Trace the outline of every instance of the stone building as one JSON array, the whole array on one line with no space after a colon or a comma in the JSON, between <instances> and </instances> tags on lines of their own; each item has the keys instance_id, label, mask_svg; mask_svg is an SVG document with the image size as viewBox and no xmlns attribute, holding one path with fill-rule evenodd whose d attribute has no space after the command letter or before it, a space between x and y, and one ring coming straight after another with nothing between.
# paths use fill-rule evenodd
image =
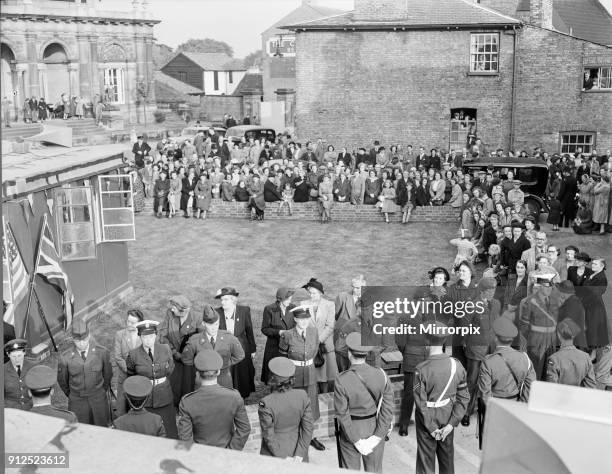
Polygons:
<instances>
[{"instance_id":1,"label":"stone building","mask_svg":"<svg viewBox=\"0 0 612 474\"><path fill-rule=\"evenodd\" d=\"M24 100L31 97L44 98L48 104L57 103L63 93L81 97L85 103L93 102L103 96L116 112L117 118L134 124L144 119L144 113L151 114L155 107L152 47L154 41L153 26L160 22L152 18L143 0L132 0L132 11L118 12L104 10L104 1L97 0L1 0L2 9L0 26L2 97L10 99L12 119L21 118Z\"/></svg>"},{"instance_id":2,"label":"stone building","mask_svg":"<svg viewBox=\"0 0 612 474\"><path fill-rule=\"evenodd\" d=\"M540 146L551 152L572 152L579 146L585 150L612 148L612 18L596 0L571 0L583 5L567 8L566 1L540 0L483 0L479 3L465 0L355 0L355 11L326 18L282 27L296 33L296 132L301 139L322 137L337 146L357 147L377 138L383 143L461 149L471 129L489 148L524 149Z\"/></svg>"}]
</instances>

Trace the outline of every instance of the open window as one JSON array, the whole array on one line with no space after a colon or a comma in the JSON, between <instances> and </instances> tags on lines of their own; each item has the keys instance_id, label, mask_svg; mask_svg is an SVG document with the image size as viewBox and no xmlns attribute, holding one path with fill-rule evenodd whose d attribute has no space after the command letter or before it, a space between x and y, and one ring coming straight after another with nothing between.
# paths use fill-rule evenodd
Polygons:
<instances>
[{"instance_id":1,"label":"open window","mask_svg":"<svg viewBox=\"0 0 612 474\"><path fill-rule=\"evenodd\" d=\"M612 66L608 66L606 67L588 67L583 69L583 91L596 90L612 91Z\"/></svg>"},{"instance_id":2,"label":"open window","mask_svg":"<svg viewBox=\"0 0 612 474\"><path fill-rule=\"evenodd\" d=\"M133 193L131 175L106 175L98 177L101 215L100 221L102 242L111 242L135 240L135 229L133 203Z\"/></svg>"},{"instance_id":3,"label":"open window","mask_svg":"<svg viewBox=\"0 0 612 474\"><path fill-rule=\"evenodd\" d=\"M81 186L77 187L64 187L55 189L55 214L58 233L59 249L61 259L65 261L92 259L96 259L96 246L92 200L92 189L88 186Z\"/></svg>"},{"instance_id":4,"label":"open window","mask_svg":"<svg viewBox=\"0 0 612 474\"><path fill-rule=\"evenodd\" d=\"M449 150L461 151L464 147L468 148L475 143L477 136L477 109L471 108L455 108L450 110L451 114L450 125Z\"/></svg>"}]
</instances>

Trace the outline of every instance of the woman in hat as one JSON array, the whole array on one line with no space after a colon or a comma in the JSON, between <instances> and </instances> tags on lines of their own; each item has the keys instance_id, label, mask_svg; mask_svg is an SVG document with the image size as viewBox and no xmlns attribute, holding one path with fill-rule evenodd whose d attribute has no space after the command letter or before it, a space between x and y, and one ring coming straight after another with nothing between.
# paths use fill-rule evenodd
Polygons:
<instances>
[{"instance_id":1,"label":"woman in hat","mask_svg":"<svg viewBox=\"0 0 612 474\"><path fill-rule=\"evenodd\" d=\"M328 391L333 391L333 382L338 372L333 340L333 336L335 323L335 303L323 298L324 293L323 286L317 279L311 278L302 288L307 289L311 299L300 302L300 306L304 306L311 309L311 324L318 329L319 346L324 355L325 363L320 367L315 368L316 376L320 393L324 393Z\"/></svg>"},{"instance_id":2,"label":"woman in hat","mask_svg":"<svg viewBox=\"0 0 612 474\"><path fill-rule=\"evenodd\" d=\"M117 415L121 415L125 413L127 408L123 390L123 383L127 376L127 369L126 362L129 352L141 345L141 340L138 334L137 324L144 320L143 313L138 309L131 309L127 311L126 328L117 331L114 338L114 349L111 358L112 365L116 368L117 380L117 398L116 407Z\"/></svg>"},{"instance_id":3,"label":"woman in hat","mask_svg":"<svg viewBox=\"0 0 612 474\"><path fill-rule=\"evenodd\" d=\"M25 359L27 341L23 339L13 339L5 344L4 349L10 360L4 364L4 407L25 410L30 410L32 407L32 400L25 382L25 377L27 373L34 365Z\"/></svg>"},{"instance_id":4,"label":"woman in hat","mask_svg":"<svg viewBox=\"0 0 612 474\"><path fill-rule=\"evenodd\" d=\"M608 207L610 192L610 181L607 175L604 176L594 175L595 184L593 188L594 197L593 212L593 222L595 226L595 230L596 232L598 225L600 230L599 234L604 236L606 227L608 220Z\"/></svg>"},{"instance_id":5,"label":"woman in hat","mask_svg":"<svg viewBox=\"0 0 612 474\"><path fill-rule=\"evenodd\" d=\"M197 214L193 217L198 218L206 219L207 212L209 211L212 199L212 186L207 172L203 172L199 177L199 179L194 189L194 195L196 199L196 204Z\"/></svg>"},{"instance_id":6,"label":"woman in hat","mask_svg":"<svg viewBox=\"0 0 612 474\"><path fill-rule=\"evenodd\" d=\"M296 365L286 357L275 357L269 361L269 384L271 393L260 401L258 412L262 436L260 454L282 458L289 458L299 462L308 462L308 451L314 428L309 396L303 391L293 389L295 379Z\"/></svg>"},{"instance_id":7,"label":"woman in hat","mask_svg":"<svg viewBox=\"0 0 612 474\"><path fill-rule=\"evenodd\" d=\"M454 303L460 302L475 301L478 295L478 291L476 287L475 272L471 263L464 259L457 267L456 272L458 276L458 280L449 286L447 299ZM460 336L455 336L452 342L453 348L453 356L458 358L464 366L466 362L463 344L463 338ZM462 327L465 323L462 317L455 315L449 325L453 325L457 327Z\"/></svg>"},{"instance_id":8,"label":"woman in hat","mask_svg":"<svg viewBox=\"0 0 612 474\"><path fill-rule=\"evenodd\" d=\"M165 318L159 327L158 333L160 343L167 344L171 351L175 366L170 376L170 384L172 388L175 408L179 404L182 397L194 390L195 370L192 365L184 365L182 361L182 355L189 338L197 332L202 332L202 316L191 312L191 301L183 295L177 295L170 299Z\"/></svg>"},{"instance_id":9,"label":"woman in hat","mask_svg":"<svg viewBox=\"0 0 612 474\"><path fill-rule=\"evenodd\" d=\"M287 288L279 288L276 293L276 302L266 306L263 312L262 327L261 331L267 337L264 353L262 366L261 381L266 384L269 378L268 363L274 358L280 356L279 345L280 338L284 332L293 328L295 324L293 317L290 311L296 306L290 303L295 290Z\"/></svg>"},{"instance_id":10,"label":"woman in hat","mask_svg":"<svg viewBox=\"0 0 612 474\"><path fill-rule=\"evenodd\" d=\"M169 378L174 370L175 364L169 345L157 342L157 327L159 323L155 321L145 320L137 324L142 345L130 351L126 360L127 376L140 375L149 379L153 387L152 392L144 406L150 412L155 413L161 416L168 438L178 439L178 434L176 422L176 412L173 401L173 393Z\"/></svg>"}]
</instances>

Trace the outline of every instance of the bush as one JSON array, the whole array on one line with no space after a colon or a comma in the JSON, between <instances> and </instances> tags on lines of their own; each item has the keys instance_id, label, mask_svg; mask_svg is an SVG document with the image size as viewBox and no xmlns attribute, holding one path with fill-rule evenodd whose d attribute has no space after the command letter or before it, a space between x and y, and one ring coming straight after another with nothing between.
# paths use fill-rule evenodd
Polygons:
<instances>
[{"instance_id":1,"label":"bush","mask_svg":"<svg viewBox=\"0 0 612 474\"><path fill-rule=\"evenodd\" d=\"M155 111L154 114L154 116L156 123L161 123L165 121L166 117L165 113L164 113L160 111Z\"/></svg>"}]
</instances>

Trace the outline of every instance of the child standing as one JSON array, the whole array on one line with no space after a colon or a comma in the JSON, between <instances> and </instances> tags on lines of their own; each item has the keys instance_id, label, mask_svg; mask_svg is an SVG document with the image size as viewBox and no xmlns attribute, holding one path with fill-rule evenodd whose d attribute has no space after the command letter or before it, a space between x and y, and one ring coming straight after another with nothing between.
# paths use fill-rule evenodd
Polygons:
<instances>
[{"instance_id":1,"label":"child standing","mask_svg":"<svg viewBox=\"0 0 612 474\"><path fill-rule=\"evenodd\" d=\"M180 198L182 186L181 178L179 178L176 170L173 170L171 174L170 184L169 191L169 218L173 217L176 213L178 208L180 208Z\"/></svg>"},{"instance_id":2,"label":"child standing","mask_svg":"<svg viewBox=\"0 0 612 474\"><path fill-rule=\"evenodd\" d=\"M287 205L290 217L292 214L292 210L293 198L295 190L291 186L290 182L286 182L282 194L282 200L280 203L278 210L278 214L280 215L281 211L285 204Z\"/></svg>"},{"instance_id":3,"label":"child standing","mask_svg":"<svg viewBox=\"0 0 612 474\"><path fill-rule=\"evenodd\" d=\"M390 179L386 179L384 183L381 195L384 199L382 200L381 211L385 216L385 222L389 223L388 214L397 212L397 206L395 202L396 195L395 190L392 185L392 181Z\"/></svg>"}]
</instances>

